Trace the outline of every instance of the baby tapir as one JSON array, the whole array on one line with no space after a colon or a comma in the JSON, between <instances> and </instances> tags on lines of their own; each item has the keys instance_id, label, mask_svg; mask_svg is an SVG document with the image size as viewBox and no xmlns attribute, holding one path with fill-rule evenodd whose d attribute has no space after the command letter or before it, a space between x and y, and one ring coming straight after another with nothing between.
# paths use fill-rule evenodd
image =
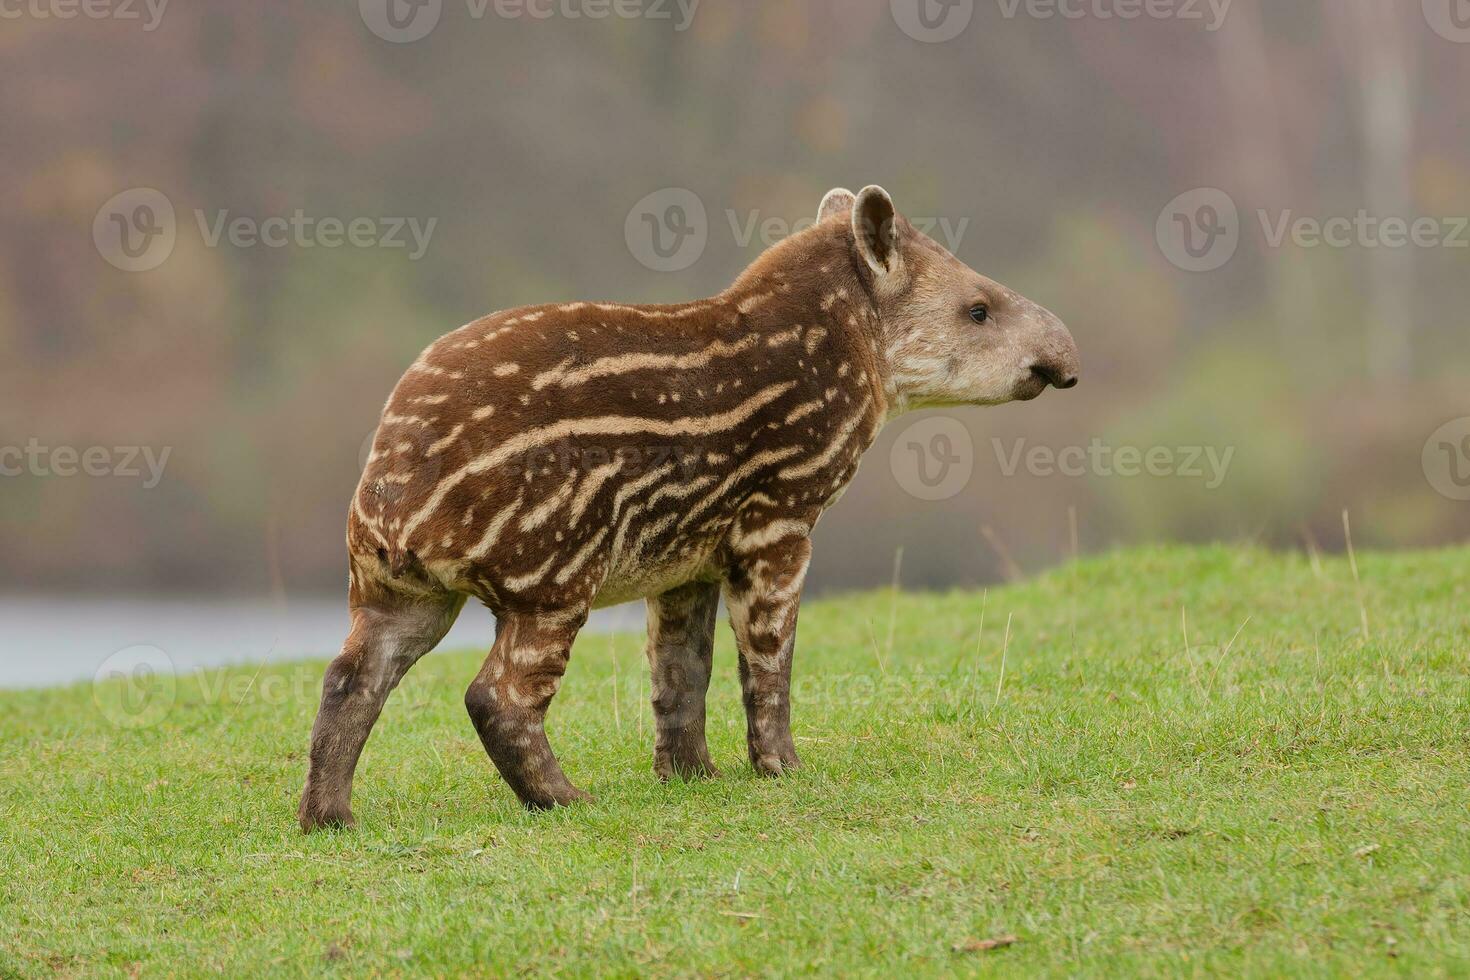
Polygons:
<instances>
[{"instance_id":1,"label":"baby tapir","mask_svg":"<svg viewBox=\"0 0 1470 980\"><path fill-rule=\"evenodd\" d=\"M351 631L340 654L327 669L299 818L304 829L351 824L350 795L355 764L386 697L410 668L442 638L470 595L489 606L498 621L493 647L464 697L469 716L496 767L527 808L547 808L587 797L564 774L547 741L543 719L566 669L574 637L593 608L645 597L647 604L656 772L661 778L717 775L705 739L705 707L717 604L723 593L737 645L750 761L759 773L775 776L799 764L790 727L789 690L798 610L816 522L847 486L884 421L910 408L1004 403L1076 384L1079 364L1074 340L1055 315L965 266L897 213L886 191L871 185L858 194L836 188L821 201L818 223L770 248L725 292L711 299L663 307L581 302L523 308L485 316L437 340L408 369L386 404L348 519Z\"/></svg>"}]
</instances>

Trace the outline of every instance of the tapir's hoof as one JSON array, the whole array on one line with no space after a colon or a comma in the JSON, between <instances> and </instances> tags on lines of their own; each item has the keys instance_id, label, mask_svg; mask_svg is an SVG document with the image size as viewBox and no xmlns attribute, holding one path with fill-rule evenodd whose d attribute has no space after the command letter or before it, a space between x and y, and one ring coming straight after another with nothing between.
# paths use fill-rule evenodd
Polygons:
<instances>
[{"instance_id":1,"label":"tapir's hoof","mask_svg":"<svg viewBox=\"0 0 1470 980\"><path fill-rule=\"evenodd\" d=\"M526 809L532 811L541 811L550 810L560 806L571 806L578 803L590 803L595 799L592 795L568 783L563 786L553 790L522 798L521 802Z\"/></svg>"},{"instance_id":2,"label":"tapir's hoof","mask_svg":"<svg viewBox=\"0 0 1470 980\"><path fill-rule=\"evenodd\" d=\"M662 783L677 780L689 781L720 778L722 774L709 758L706 753L684 757L676 757L662 754L656 755L654 765L655 773Z\"/></svg>"},{"instance_id":3,"label":"tapir's hoof","mask_svg":"<svg viewBox=\"0 0 1470 980\"><path fill-rule=\"evenodd\" d=\"M311 833L324 829L352 829L355 825L355 819L349 807L320 806L311 804L304 798L298 810L298 820L304 833Z\"/></svg>"},{"instance_id":4,"label":"tapir's hoof","mask_svg":"<svg viewBox=\"0 0 1470 980\"><path fill-rule=\"evenodd\" d=\"M801 764L794 752L752 754L752 764L758 775L769 777L778 777L789 771L800 768Z\"/></svg>"}]
</instances>

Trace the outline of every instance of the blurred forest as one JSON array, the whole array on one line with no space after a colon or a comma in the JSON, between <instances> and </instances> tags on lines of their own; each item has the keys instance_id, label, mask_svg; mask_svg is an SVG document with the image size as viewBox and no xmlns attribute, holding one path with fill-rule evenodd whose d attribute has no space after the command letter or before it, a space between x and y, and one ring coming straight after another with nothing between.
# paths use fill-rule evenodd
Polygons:
<instances>
[{"instance_id":1,"label":"blurred forest","mask_svg":"<svg viewBox=\"0 0 1470 980\"><path fill-rule=\"evenodd\" d=\"M1217 32L1189 19L1006 16L1008 5L982 0L958 38L926 44L900 30L888 0L704 0L683 32L674 19L474 16L464 0L446 0L438 28L412 44L380 39L351 0L284 4L197 0L169 5L153 30L132 19L18 15L0 23L3 224L0 228L0 444L171 449L158 485L124 477L0 476L0 584L12 591L340 592L346 583L342 525L366 441L392 383L427 341L489 310L552 300L674 301L718 292L763 248L749 221L809 219L829 186L883 183L906 214L966 222L956 253L967 263L1056 311L1083 351L1082 385L1026 404L954 412L974 438L974 478L950 500L916 501L891 471L889 446L911 419L891 423L848 494L820 526L813 586L825 590L887 583L900 546L906 585L969 584L1040 569L1071 554L1073 515L1082 551L1149 539L1246 539L1338 550L1346 508L1357 547L1450 543L1470 534L1470 506L1433 489L1420 458L1431 432L1470 411L1470 249L1273 246L1255 216L1470 216L1470 46L1431 30L1418 0L1236 0ZM417 261L403 248L211 245L193 215L289 216L299 208L314 216L436 219L430 244ZM1004 473L998 449L1026 446L1233 446L1229 473L1218 487L1180 477ZM1155 225L1170 199L1200 186L1226 190L1242 213L1239 251L1218 271L1189 273L1169 262ZM110 197L140 186L160 190L177 210L177 240L166 262L143 273L115 268L94 245L93 220ZM624 240L634 202L668 186L692 189L708 209L708 246L687 270L647 269Z\"/></svg>"}]
</instances>

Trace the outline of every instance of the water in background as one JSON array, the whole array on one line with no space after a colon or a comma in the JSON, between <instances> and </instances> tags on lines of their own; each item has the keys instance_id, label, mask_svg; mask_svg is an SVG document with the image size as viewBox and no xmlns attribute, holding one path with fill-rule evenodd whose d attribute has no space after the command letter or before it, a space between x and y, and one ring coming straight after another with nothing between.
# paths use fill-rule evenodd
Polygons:
<instances>
[{"instance_id":1,"label":"water in background","mask_svg":"<svg viewBox=\"0 0 1470 980\"><path fill-rule=\"evenodd\" d=\"M114 652L141 645L160 649L179 673L226 665L326 658L336 654L348 630L348 613L342 599L294 600L284 604L267 600L36 598L0 597L0 635L5 638L0 657L0 688L35 687L90 680ZM488 649L494 634L493 618L487 609L470 602L438 649ZM644 624L644 605L640 602L595 611L585 629L594 632L642 631Z\"/></svg>"}]
</instances>

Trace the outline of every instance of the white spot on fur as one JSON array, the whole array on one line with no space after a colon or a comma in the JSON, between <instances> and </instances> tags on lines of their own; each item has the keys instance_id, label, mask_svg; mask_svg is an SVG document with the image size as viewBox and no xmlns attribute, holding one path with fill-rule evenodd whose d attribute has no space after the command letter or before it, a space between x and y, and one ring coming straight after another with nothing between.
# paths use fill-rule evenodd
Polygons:
<instances>
[{"instance_id":1,"label":"white spot on fur","mask_svg":"<svg viewBox=\"0 0 1470 980\"><path fill-rule=\"evenodd\" d=\"M463 431L465 426L461 423L455 425L447 435L433 443L426 449L425 454L426 457L435 455L451 445Z\"/></svg>"}]
</instances>

